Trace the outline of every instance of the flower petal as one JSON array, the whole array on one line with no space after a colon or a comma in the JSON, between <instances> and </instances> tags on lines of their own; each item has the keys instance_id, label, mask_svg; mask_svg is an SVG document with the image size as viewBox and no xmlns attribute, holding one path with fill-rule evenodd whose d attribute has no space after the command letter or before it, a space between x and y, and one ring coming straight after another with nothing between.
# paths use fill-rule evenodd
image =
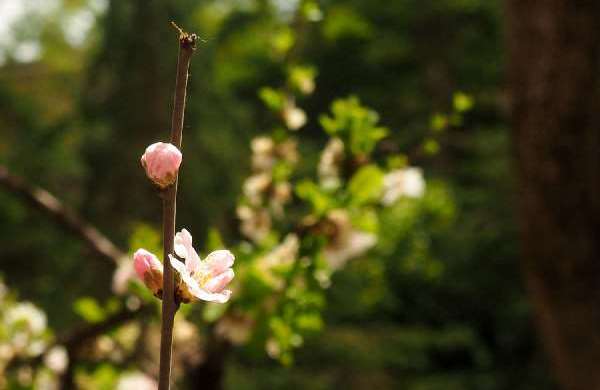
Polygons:
<instances>
[{"instance_id":1,"label":"flower petal","mask_svg":"<svg viewBox=\"0 0 600 390\"><path fill-rule=\"evenodd\" d=\"M235 258L233 254L228 250L218 250L212 252L206 257L204 261L212 275L216 276L222 273L232 266L234 262Z\"/></svg>"},{"instance_id":2,"label":"flower petal","mask_svg":"<svg viewBox=\"0 0 600 390\"><path fill-rule=\"evenodd\" d=\"M227 302L231 294L231 290L224 290L218 293L212 293L199 286L196 282L192 279L194 283L187 285L189 287L189 291L197 298L206 301L212 302L223 303Z\"/></svg>"},{"instance_id":3,"label":"flower petal","mask_svg":"<svg viewBox=\"0 0 600 390\"><path fill-rule=\"evenodd\" d=\"M212 298L211 302L222 303L226 303L229 299L232 293L231 290L224 290L220 292L222 293L212 294L211 293Z\"/></svg>"},{"instance_id":4,"label":"flower petal","mask_svg":"<svg viewBox=\"0 0 600 390\"><path fill-rule=\"evenodd\" d=\"M232 269L227 269L226 271L212 278L205 283L204 288L212 293L217 293L221 292L234 277L234 273Z\"/></svg>"},{"instance_id":5,"label":"flower petal","mask_svg":"<svg viewBox=\"0 0 600 390\"><path fill-rule=\"evenodd\" d=\"M174 256L170 255L169 254L170 263L173 268L180 274L182 278L186 275L189 276L189 272L187 270L185 266L181 261L177 260Z\"/></svg>"},{"instance_id":6,"label":"flower petal","mask_svg":"<svg viewBox=\"0 0 600 390\"><path fill-rule=\"evenodd\" d=\"M186 229L182 229L181 231L176 233L174 240L174 249L176 254L180 257L185 259L187 256L188 248L192 247L192 237L190 233Z\"/></svg>"},{"instance_id":7,"label":"flower petal","mask_svg":"<svg viewBox=\"0 0 600 390\"><path fill-rule=\"evenodd\" d=\"M190 273L194 273L198 271L200 267L200 259L192 244L193 243L191 234L185 229L183 229L175 235L174 245L175 253L180 257L185 259L185 263L187 268Z\"/></svg>"},{"instance_id":8,"label":"flower petal","mask_svg":"<svg viewBox=\"0 0 600 390\"><path fill-rule=\"evenodd\" d=\"M198 290L191 290L194 296L202 300L210 302L222 303L226 303L229 299L232 293L230 290L223 290L219 293L211 293L201 288Z\"/></svg>"},{"instance_id":9,"label":"flower petal","mask_svg":"<svg viewBox=\"0 0 600 390\"><path fill-rule=\"evenodd\" d=\"M162 264L155 255L148 251L140 247L134 254L134 268L136 272L140 279L144 280L144 275L153 269L162 269Z\"/></svg>"},{"instance_id":10,"label":"flower petal","mask_svg":"<svg viewBox=\"0 0 600 390\"><path fill-rule=\"evenodd\" d=\"M220 293L212 293L202 288L194 278L190 274L184 264L170 255L169 256L173 268L180 274L181 280L185 285L190 293L197 298L202 300L222 303L226 302L231 294L224 291Z\"/></svg>"}]
</instances>

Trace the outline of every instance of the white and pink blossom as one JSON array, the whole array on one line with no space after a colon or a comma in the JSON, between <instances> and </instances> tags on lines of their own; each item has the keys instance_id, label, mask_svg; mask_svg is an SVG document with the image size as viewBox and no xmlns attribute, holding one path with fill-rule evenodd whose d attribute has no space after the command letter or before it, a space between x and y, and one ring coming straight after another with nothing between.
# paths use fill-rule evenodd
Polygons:
<instances>
[{"instance_id":1,"label":"white and pink blossom","mask_svg":"<svg viewBox=\"0 0 600 390\"><path fill-rule=\"evenodd\" d=\"M425 191L425 181L423 177L423 173L420 168L412 167L394 170L385 175L383 181L383 189L382 202L386 207L392 204L402 196L417 198L422 197Z\"/></svg>"},{"instance_id":2,"label":"white and pink blossom","mask_svg":"<svg viewBox=\"0 0 600 390\"><path fill-rule=\"evenodd\" d=\"M234 273L231 268L235 259L234 255L228 250L219 250L211 252L203 261L192 246L192 235L185 229L182 230L175 235L175 254L181 258L185 259L185 263L178 260L173 256L169 255L170 261L173 268L180 274L181 282L178 288L178 294L183 301L203 300L220 303L224 303L228 301L232 291L224 289L234 277Z\"/></svg>"}]
</instances>

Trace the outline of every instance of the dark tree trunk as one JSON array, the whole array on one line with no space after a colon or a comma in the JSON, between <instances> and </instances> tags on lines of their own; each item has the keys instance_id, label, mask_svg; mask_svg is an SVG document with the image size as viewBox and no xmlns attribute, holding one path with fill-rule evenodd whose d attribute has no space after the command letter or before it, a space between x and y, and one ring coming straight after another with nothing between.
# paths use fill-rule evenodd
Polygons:
<instances>
[{"instance_id":1,"label":"dark tree trunk","mask_svg":"<svg viewBox=\"0 0 600 390\"><path fill-rule=\"evenodd\" d=\"M523 246L523 268L544 346L548 352L559 383L566 389L581 390L600 389L600 135L597 79L600 32L600 0L507 0L509 69L512 103L513 135L519 183L521 235Z\"/></svg>"},{"instance_id":2,"label":"dark tree trunk","mask_svg":"<svg viewBox=\"0 0 600 390\"><path fill-rule=\"evenodd\" d=\"M185 379L189 389L210 390L222 390L224 387L224 381L226 366L226 360L232 346L226 341L219 337L211 330L208 334L206 342L204 359L200 362L185 367Z\"/></svg>"}]
</instances>

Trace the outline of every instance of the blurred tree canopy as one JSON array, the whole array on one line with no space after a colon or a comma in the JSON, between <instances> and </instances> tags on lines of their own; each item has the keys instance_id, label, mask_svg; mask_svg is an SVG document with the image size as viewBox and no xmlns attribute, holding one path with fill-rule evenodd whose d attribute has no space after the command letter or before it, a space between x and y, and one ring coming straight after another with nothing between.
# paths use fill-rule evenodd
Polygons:
<instances>
[{"instance_id":1,"label":"blurred tree canopy","mask_svg":"<svg viewBox=\"0 0 600 390\"><path fill-rule=\"evenodd\" d=\"M266 355L262 344L236 348L224 361L223 388L260 389L402 388L407 389L524 389L553 387L535 338L530 311L518 272L516 229L512 207L514 195L505 111L501 7L499 1L481 0L397 1L365 0L282 1L276 0L137 0L125 1L73 0L31 1L10 26L14 39L0 43L0 165L57 195L121 247L133 251L139 240L146 242L160 227L160 203L139 166L139 156L150 140L165 140L168 133L176 54L170 19L203 38L192 65L184 135L184 167L181 178L179 225L189 228L209 246L211 227L217 228L226 244L241 241L235 209L244 180L251 170L249 141L271 130L277 118L265 105L265 87L285 86L293 66L315 74L315 92L297 99L309 120L297 134L303 141L301 170L316 163L326 139L319 120L336 98L354 95L376 111L389 133L374 154L405 152L404 159L423 168L429 185L423 200L395 205L383 213L378 248L334 275L326 292L325 329L307 338L292 367L284 367ZM0 190L0 264L5 283L20 299L34 302L47 313L50 328L63 329L81 321L81 297L93 297L92 302L110 302L114 267L13 194ZM103 365L85 368L94 381L110 383L112 368ZM297 7L305 7L306 19L294 18Z\"/></svg>"}]
</instances>

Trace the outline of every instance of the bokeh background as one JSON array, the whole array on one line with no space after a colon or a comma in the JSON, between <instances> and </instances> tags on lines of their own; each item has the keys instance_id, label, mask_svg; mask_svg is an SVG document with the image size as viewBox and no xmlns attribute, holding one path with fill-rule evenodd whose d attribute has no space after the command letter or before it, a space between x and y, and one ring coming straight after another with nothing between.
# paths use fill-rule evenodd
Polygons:
<instances>
[{"instance_id":1,"label":"bokeh background","mask_svg":"<svg viewBox=\"0 0 600 390\"><path fill-rule=\"evenodd\" d=\"M0 331L0 365L4 378L0 385L15 389L52 388L112 389L138 379L138 387L156 377L158 312L156 307L136 321L105 323L123 308L138 310L141 298L114 294L115 264L91 248L62 216L36 206L30 195L44 188L105 235L126 254L141 245L160 247L160 200L139 166L139 157L149 143L168 138L177 52L176 34L169 24L171 20L202 38L192 62L184 135L184 163L180 178L178 226L191 230L200 249L217 242L240 251L247 246L236 211L245 179L252 173L250 141L257 136L284 131L265 91L284 89L293 65L306 66L305 81L314 83L314 92L296 95L295 104L306 113L306 123L292 134L300 148L299 174L313 175L328 137L319 118L330 111L332 101L354 96L379 115L379 123L390 131L374 152L375 158L389 153L423 170L427 190L422 197L401 202L380 212L376 246L331 275L330 285L323 289L317 324L285 359L270 350L262 333L248 341L223 345L209 338L219 316L200 305L189 310L183 329L196 337L175 351L178 388L269 389L555 389L555 380L538 337L520 269L516 200L518 194L511 151L506 84L505 15L502 2L494 0L322 0L0 0L0 12L0 254L4 329ZM61 382L63 353L56 353L55 360L39 356L53 340L95 324L105 327L67 348L69 383ZM23 326L38 329L40 344L21 357L16 355L9 313L12 306L20 307Z\"/></svg>"}]
</instances>

